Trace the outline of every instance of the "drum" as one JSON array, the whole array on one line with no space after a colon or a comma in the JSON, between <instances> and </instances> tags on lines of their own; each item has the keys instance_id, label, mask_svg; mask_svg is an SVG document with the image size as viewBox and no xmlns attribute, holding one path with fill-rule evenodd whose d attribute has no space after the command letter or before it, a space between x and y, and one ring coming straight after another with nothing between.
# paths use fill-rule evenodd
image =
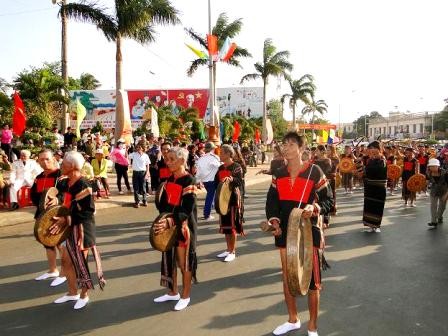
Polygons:
<instances>
[{"instance_id":1,"label":"drum","mask_svg":"<svg viewBox=\"0 0 448 336\"><path fill-rule=\"evenodd\" d=\"M312 225L310 219L303 219L302 217L303 209L294 208L289 216L287 232L287 243L286 247L287 259L287 273L289 292L294 296L298 294L302 295L306 295L308 291L312 275L313 246L312 231Z\"/></svg>"},{"instance_id":2,"label":"drum","mask_svg":"<svg viewBox=\"0 0 448 336\"><path fill-rule=\"evenodd\" d=\"M149 236L149 240L152 247L157 250L163 252L169 251L173 246L176 240L176 236L177 230L176 226L171 227L158 234L155 234L154 229L154 224L163 219L165 219L173 216L173 213L162 213L158 216L157 216L150 228Z\"/></svg>"},{"instance_id":3,"label":"drum","mask_svg":"<svg viewBox=\"0 0 448 336\"><path fill-rule=\"evenodd\" d=\"M387 178L391 179L392 180L398 180L400 177L402 172L402 168L399 165L395 164L391 164L387 166Z\"/></svg>"},{"instance_id":4,"label":"drum","mask_svg":"<svg viewBox=\"0 0 448 336\"><path fill-rule=\"evenodd\" d=\"M166 182L162 182L157 189L155 196L155 204L157 208L159 208L162 196L165 191Z\"/></svg>"},{"instance_id":5,"label":"drum","mask_svg":"<svg viewBox=\"0 0 448 336\"><path fill-rule=\"evenodd\" d=\"M216 212L223 216L227 214L230 208L229 203L230 205L230 200L232 193L231 189L230 188L230 184L227 182L220 182L218 185L215 195L215 208Z\"/></svg>"},{"instance_id":6,"label":"drum","mask_svg":"<svg viewBox=\"0 0 448 336\"><path fill-rule=\"evenodd\" d=\"M351 173L355 169L355 165L352 159L348 158L342 158L339 164L339 168L340 172L345 173Z\"/></svg>"},{"instance_id":7,"label":"drum","mask_svg":"<svg viewBox=\"0 0 448 336\"><path fill-rule=\"evenodd\" d=\"M412 192L419 192L425 189L426 185L427 184L425 175L421 174L416 174L412 176L411 177L407 182L407 188Z\"/></svg>"},{"instance_id":8,"label":"drum","mask_svg":"<svg viewBox=\"0 0 448 336\"><path fill-rule=\"evenodd\" d=\"M51 234L49 231L50 228L54 223L53 217L61 217L68 216L70 213L69 209L63 206L58 205L49 207L44 213L42 213L36 221L34 228L34 233L36 240L45 246L49 247L53 247L61 243L66 239L70 232L71 227L67 225L57 234Z\"/></svg>"}]
</instances>

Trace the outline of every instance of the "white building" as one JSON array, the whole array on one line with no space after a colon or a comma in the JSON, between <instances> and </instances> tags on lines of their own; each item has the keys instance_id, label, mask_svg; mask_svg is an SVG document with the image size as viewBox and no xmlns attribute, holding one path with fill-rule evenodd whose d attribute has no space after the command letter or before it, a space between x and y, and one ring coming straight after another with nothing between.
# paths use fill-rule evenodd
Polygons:
<instances>
[{"instance_id":1,"label":"white building","mask_svg":"<svg viewBox=\"0 0 448 336\"><path fill-rule=\"evenodd\" d=\"M346 134L354 132L354 126L353 122L349 123L343 123L337 124L337 131L342 130L343 134Z\"/></svg>"},{"instance_id":2,"label":"white building","mask_svg":"<svg viewBox=\"0 0 448 336\"><path fill-rule=\"evenodd\" d=\"M396 138L400 139L407 138L420 138L429 136L433 127L433 114L428 112L414 113L390 112L388 117L381 117L369 120L368 131L369 138L376 138L381 135L384 138Z\"/></svg>"}]
</instances>

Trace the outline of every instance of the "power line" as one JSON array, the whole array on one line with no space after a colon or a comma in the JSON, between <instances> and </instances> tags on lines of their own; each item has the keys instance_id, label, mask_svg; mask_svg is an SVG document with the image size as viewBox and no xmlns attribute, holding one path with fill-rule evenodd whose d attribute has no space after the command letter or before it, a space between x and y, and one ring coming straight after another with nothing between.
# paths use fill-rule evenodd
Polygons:
<instances>
[{"instance_id":1,"label":"power line","mask_svg":"<svg viewBox=\"0 0 448 336\"><path fill-rule=\"evenodd\" d=\"M21 11L17 12L5 13L0 13L0 17L9 16L13 16L17 15L33 13L52 10L55 8L53 7L49 8L45 8L30 10Z\"/></svg>"}]
</instances>

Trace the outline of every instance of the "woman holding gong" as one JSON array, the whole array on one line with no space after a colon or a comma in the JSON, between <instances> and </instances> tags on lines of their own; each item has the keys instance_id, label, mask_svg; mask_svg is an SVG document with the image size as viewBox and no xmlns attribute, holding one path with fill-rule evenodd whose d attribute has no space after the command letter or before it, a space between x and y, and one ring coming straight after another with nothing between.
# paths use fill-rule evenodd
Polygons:
<instances>
[{"instance_id":1,"label":"woman holding gong","mask_svg":"<svg viewBox=\"0 0 448 336\"><path fill-rule=\"evenodd\" d=\"M177 231L177 237L172 249L166 252L162 252L161 273L160 285L168 288L168 293L154 299L154 302L158 303L168 301L178 301L173 310L179 311L184 309L190 304L190 295L192 278L196 282L197 259L196 253L197 214L196 195L196 186L194 177L186 171L186 165L188 157L188 150L178 147L170 149L166 157L166 164L172 175L166 181L165 189L161 196L160 201L157 207L160 213L171 213L173 215L160 220L154 224L154 233L158 234L171 227L175 226ZM177 283L177 265L181 269L182 277L182 292L179 294Z\"/></svg>"},{"instance_id":2,"label":"woman holding gong","mask_svg":"<svg viewBox=\"0 0 448 336\"><path fill-rule=\"evenodd\" d=\"M273 335L281 335L300 328L301 324L298 315L296 299L290 292L288 282L287 253L286 249L288 220L293 209L298 207L303 209L302 218L310 218L312 223L313 251L312 274L308 294L308 306L310 317L308 332L308 336L317 336L317 321L319 306L319 292L321 288L321 280L320 271L326 264L323 254L324 243L321 222L317 217L329 213L333 205L332 193L324 173L319 167L311 163L302 161L302 155L306 147L305 139L294 132L288 132L283 139L283 152L287 161L287 166L274 172L272 179L272 183L267 195L266 208L266 214L268 221L274 229L275 243L279 250L282 269L283 291L289 317L287 322L280 325L273 331Z\"/></svg>"}]
</instances>

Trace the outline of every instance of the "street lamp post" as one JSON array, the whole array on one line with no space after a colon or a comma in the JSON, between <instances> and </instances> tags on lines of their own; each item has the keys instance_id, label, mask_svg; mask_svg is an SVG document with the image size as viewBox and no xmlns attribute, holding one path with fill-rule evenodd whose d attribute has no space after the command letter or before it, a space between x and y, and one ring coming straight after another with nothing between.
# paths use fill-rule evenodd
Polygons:
<instances>
[{"instance_id":1,"label":"street lamp post","mask_svg":"<svg viewBox=\"0 0 448 336\"><path fill-rule=\"evenodd\" d=\"M68 82L67 59L67 17L63 9L66 4L66 0L52 0L52 4L58 4L61 8L61 12L60 10L61 16L61 66L62 78L66 87L68 86ZM62 128L64 132L69 125L69 120L68 105L64 103L63 107Z\"/></svg>"},{"instance_id":2,"label":"street lamp post","mask_svg":"<svg viewBox=\"0 0 448 336\"><path fill-rule=\"evenodd\" d=\"M214 67L214 63L212 55L211 56L209 52L209 103L210 123L208 133L208 141L213 142L216 144L219 144L219 139L217 135L217 126L219 121L215 117L215 108L216 104L215 99L216 101L215 94L215 81L213 67ZM212 34L211 11L211 2L212 1L208 0L208 32L211 37Z\"/></svg>"}]
</instances>

